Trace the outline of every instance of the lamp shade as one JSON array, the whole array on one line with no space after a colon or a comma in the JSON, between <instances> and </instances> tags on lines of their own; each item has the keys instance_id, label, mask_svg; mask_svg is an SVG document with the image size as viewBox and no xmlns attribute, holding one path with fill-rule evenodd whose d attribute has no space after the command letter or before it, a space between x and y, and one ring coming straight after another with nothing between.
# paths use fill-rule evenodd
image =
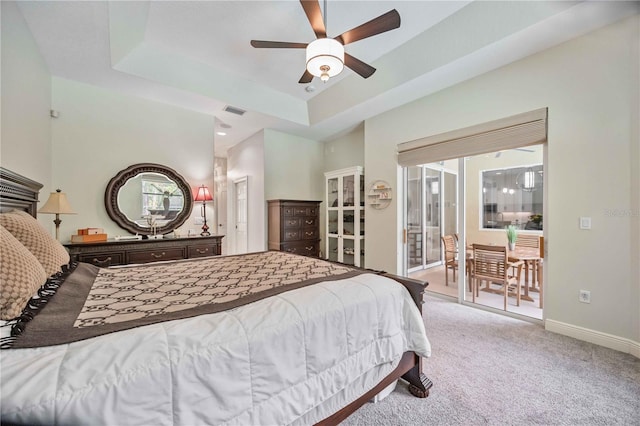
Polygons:
<instances>
[{"instance_id":1,"label":"lamp shade","mask_svg":"<svg viewBox=\"0 0 640 426\"><path fill-rule=\"evenodd\" d=\"M194 201L209 201L213 200L213 198L208 188L204 185L203 185L199 187L197 192L194 198Z\"/></svg>"},{"instance_id":2,"label":"lamp shade","mask_svg":"<svg viewBox=\"0 0 640 426\"><path fill-rule=\"evenodd\" d=\"M39 213L52 214L75 214L68 201L65 193L62 193L60 189L57 189L56 192L51 192L49 198L46 202L39 210Z\"/></svg>"},{"instance_id":3,"label":"lamp shade","mask_svg":"<svg viewBox=\"0 0 640 426\"><path fill-rule=\"evenodd\" d=\"M339 42L330 38L320 38L308 44L306 50L307 69L309 73L322 79L322 81L327 81L329 78L339 74L344 69L344 46Z\"/></svg>"}]
</instances>

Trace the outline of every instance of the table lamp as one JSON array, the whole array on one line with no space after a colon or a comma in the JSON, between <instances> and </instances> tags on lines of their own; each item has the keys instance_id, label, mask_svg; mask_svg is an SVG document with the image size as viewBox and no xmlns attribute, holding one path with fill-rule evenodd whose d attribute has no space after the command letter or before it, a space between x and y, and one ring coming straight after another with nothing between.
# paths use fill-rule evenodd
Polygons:
<instances>
[{"instance_id":1,"label":"table lamp","mask_svg":"<svg viewBox=\"0 0 640 426\"><path fill-rule=\"evenodd\" d=\"M47 214L55 214L56 216L54 221L56 228L56 240L59 240L59 227L61 223L59 216L61 214L76 214L73 210L69 204L65 193L62 193L60 189L56 189L56 192L51 192L49 198L46 202L37 212Z\"/></svg>"},{"instance_id":2,"label":"table lamp","mask_svg":"<svg viewBox=\"0 0 640 426\"><path fill-rule=\"evenodd\" d=\"M201 215L203 218L203 224L202 229L201 236L207 236L211 235L208 230L209 228L207 224L206 215L206 201L212 201L213 198L209 190L205 185L201 185L201 187L199 187L195 197L194 196L194 201L202 201L202 206Z\"/></svg>"}]
</instances>

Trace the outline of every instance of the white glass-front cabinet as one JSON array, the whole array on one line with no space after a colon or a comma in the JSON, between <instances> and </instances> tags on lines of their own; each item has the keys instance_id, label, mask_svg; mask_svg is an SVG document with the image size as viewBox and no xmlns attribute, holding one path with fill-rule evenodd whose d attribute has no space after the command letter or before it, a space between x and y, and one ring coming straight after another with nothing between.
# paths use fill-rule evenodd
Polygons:
<instances>
[{"instance_id":1,"label":"white glass-front cabinet","mask_svg":"<svg viewBox=\"0 0 640 426\"><path fill-rule=\"evenodd\" d=\"M363 167L357 166L325 173L326 183L326 249L325 256L329 260L357 266L364 267L364 208L365 200Z\"/></svg>"}]
</instances>

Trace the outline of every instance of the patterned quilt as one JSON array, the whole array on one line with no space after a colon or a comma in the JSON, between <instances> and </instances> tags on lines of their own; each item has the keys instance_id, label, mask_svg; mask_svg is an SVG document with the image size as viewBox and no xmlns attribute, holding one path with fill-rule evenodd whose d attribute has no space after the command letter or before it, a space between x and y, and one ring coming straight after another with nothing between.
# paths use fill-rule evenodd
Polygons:
<instances>
[{"instance_id":1,"label":"patterned quilt","mask_svg":"<svg viewBox=\"0 0 640 426\"><path fill-rule=\"evenodd\" d=\"M104 334L163 321L179 319L230 309L287 291L330 279L347 278L362 274L362 270L318 259L275 251L233 256L213 257L187 261L180 261L112 268L99 268L86 264L80 264L58 289L56 294L35 317L27 323L25 328L12 344L12 348L40 347L72 342Z\"/></svg>"}]
</instances>

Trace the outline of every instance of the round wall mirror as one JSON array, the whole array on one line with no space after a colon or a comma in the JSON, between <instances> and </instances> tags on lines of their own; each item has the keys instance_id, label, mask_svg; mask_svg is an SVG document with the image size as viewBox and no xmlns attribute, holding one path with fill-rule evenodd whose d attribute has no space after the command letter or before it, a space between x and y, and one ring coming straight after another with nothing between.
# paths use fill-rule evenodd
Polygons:
<instances>
[{"instance_id":1,"label":"round wall mirror","mask_svg":"<svg viewBox=\"0 0 640 426\"><path fill-rule=\"evenodd\" d=\"M148 163L141 163L132 165L116 174L108 183L105 193L105 205L107 212L111 219L124 229L134 234L149 235L170 233L183 224L191 214L193 204L190 187L181 175L170 168L158 164Z\"/></svg>"}]
</instances>

